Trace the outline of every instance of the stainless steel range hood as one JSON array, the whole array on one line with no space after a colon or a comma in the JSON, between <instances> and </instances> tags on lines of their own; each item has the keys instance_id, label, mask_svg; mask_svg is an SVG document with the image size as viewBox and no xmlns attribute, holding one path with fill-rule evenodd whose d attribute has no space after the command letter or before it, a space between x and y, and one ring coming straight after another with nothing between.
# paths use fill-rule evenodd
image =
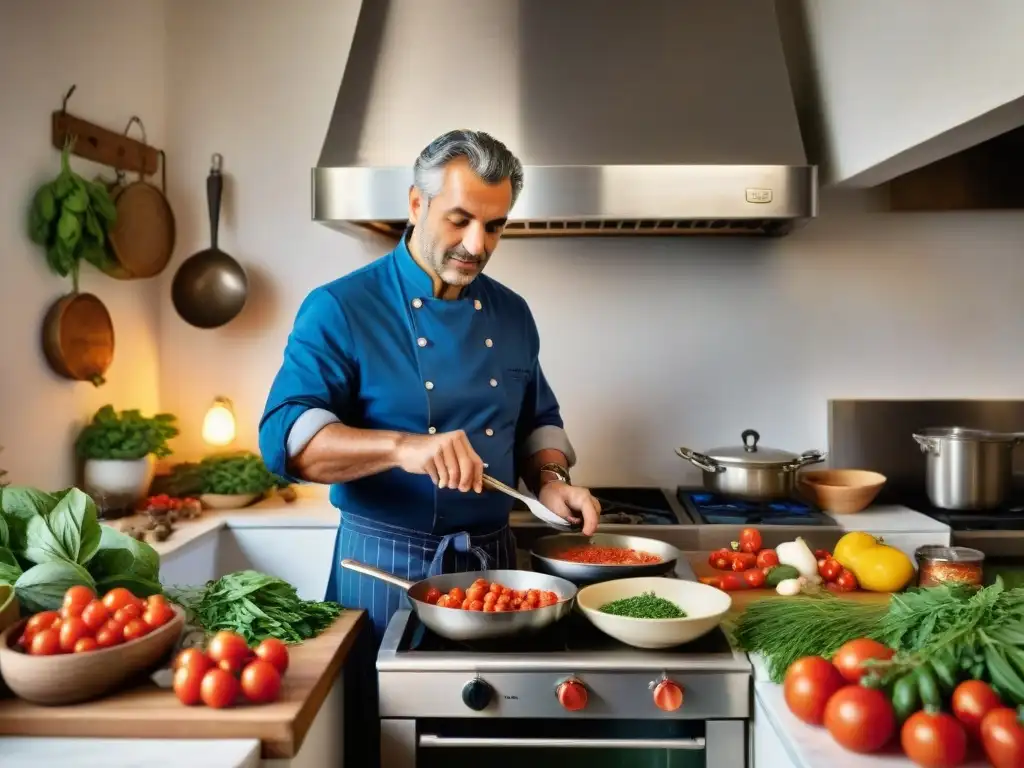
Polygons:
<instances>
[{"instance_id":1,"label":"stainless steel range hood","mask_svg":"<svg viewBox=\"0 0 1024 768\"><path fill-rule=\"evenodd\" d=\"M772 0L393 0L363 0L348 62L319 161L312 175L314 220L340 229L354 224L395 236L405 228L413 160L430 140L453 127L486 130L507 144L525 164L525 185L504 235L582 235L782 234L817 213L816 167L807 165Z\"/></svg>"}]
</instances>

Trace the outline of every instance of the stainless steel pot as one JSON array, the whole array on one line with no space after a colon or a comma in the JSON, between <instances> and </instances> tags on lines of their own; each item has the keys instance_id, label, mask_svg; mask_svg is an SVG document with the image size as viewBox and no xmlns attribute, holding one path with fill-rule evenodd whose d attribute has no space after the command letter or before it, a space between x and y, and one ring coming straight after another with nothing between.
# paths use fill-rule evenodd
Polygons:
<instances>
[{"instance_id":1,"label":"stainless steel pot","mask_svg":"<svg viewBox=\"0 0 1024 768\"><path fill-rule=\"evenodd\" d=\"M742 445L718 448L702 453L681 447L676 449L676 454L704 471L703 478L704 487L727 496L762 500L795 496L795 478L797 470L805 466L822 462L828 453L814 450L798 454L779 449L759 446L760 434L751 428L741 433Z\"/></svg>"},{"instance_id":2,"label":"stainless steel pot","mask_svg":"<svg viewBox=\"0 0 1024 768\"><path fill-rule=\"evenodd\" d=\"M1005 433L956 427L933 427L914 432L913 437L926 455L926 492L931 503L940 508L954 510L985 510L997 507L1007 499L1012 487L1012 451L1024 438L1021 433Z\"/></svg>"}]
</instances>

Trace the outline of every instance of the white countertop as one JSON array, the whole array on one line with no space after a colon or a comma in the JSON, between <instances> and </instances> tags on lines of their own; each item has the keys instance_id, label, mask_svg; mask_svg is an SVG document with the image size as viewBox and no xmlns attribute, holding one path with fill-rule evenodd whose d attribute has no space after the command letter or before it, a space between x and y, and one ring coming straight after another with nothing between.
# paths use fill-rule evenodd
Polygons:
<instances>
[{"instance_id":1,"label":"white countertop","mask_svg":"<svg viewBox=\"0 0 1024 768\"><path fill-rule=\"evenodd\" d=\"M257 768L260 764L260 742L254 739L214 740L113 739L67 738L4 737L0 739L0 764L5 768L39 768L43 766L72 765L76 768L187 768Z\"/></svg>"},{"instance_id":2,"label":"white countertop","mask_svg":"<svg viewBox=\"0 0 1024 768\"><path fill-rule=\"evenodd\" d=\"M894 533L949 533L949 527L933 518L904 506L896 505L876 505L854 514L843 514L825 513L835 522L838 527L845 531L868 530L875 534Z\"/></svg>"}]
</instances>

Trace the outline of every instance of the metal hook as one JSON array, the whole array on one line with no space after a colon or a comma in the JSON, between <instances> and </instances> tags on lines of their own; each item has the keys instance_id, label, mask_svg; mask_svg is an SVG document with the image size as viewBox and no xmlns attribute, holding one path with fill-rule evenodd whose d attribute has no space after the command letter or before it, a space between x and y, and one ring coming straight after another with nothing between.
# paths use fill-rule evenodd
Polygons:
<instances>
[{"instance_id":1,"label":"metal hook","mask_svg":"<svg viewBox=\"0 0 1024 768\"><path fill-rule=\"evenodd\" d=\"M137 124L139 127L142 134L142 143L148 146L148 143L146 135L146 131L143 123L139 117L133 115L129 120L124 131L124 135L127 136L133 124Z\"/></svg>"},{"instance_id":2,"label":"metal hook","mask_svg":"<svg viewBox=\"0 0 1024 768\"><path fill-rule=\"evenodd\" d=\"M66 107L69 100L76 89L77 85L73 84L66 93L63 98L62 103L62 113L66 114Z\"/></svg>"}]
</instances>

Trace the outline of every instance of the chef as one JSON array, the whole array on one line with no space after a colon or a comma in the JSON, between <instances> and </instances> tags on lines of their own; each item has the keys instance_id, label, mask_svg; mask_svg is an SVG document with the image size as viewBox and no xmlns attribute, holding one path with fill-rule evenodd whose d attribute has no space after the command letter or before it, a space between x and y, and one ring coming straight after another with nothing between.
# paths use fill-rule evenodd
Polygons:
<instances>
[{"instance_id":1,"label":"chef","mask_svg":"<svg viewBox=\"0 0 1024 768\"><path fill-rule=\"evenodd\" d=\"M523 184L522 163L499 141L484 132L456 130L436 138L417 157L409 197L410 226L394 251L343 277L313 290L301 304L258 429L260 448L269 469L287 478L331 485L330 498L341 513L327 598L368 611L378 644L390 617L402 605L403 590L340 567L342 558L351 558L414 582L440 573L516 567L514 539L507 522L513 500L501 493L483 490L483 472L513 487L521 478L547 507L565 519L582 522L585 535L595 532L600 507L587 489L572 484L569 472L575 460L555 396L539 364L539 333L525 300L483 273Z\"/></svg>"}]
</instances>

